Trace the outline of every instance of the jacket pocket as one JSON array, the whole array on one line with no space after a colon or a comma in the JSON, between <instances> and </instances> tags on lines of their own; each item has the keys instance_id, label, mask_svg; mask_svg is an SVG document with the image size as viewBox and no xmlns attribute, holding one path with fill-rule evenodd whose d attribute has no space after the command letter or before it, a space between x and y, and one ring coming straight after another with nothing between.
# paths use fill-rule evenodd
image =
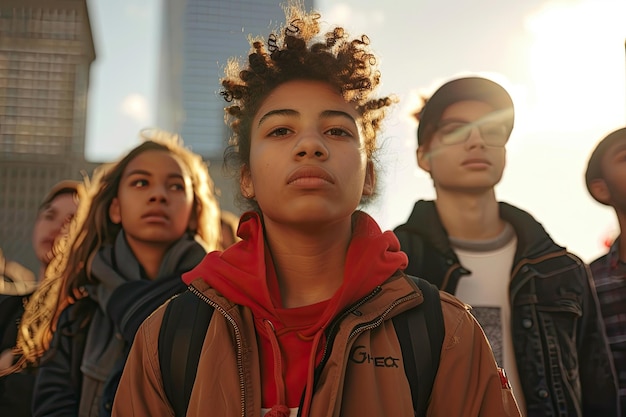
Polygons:
<instances>
[{"instance_id":1,"label":"jacket pocket","mask_svg":"<svg viewBox=\"0 0 626 417\"><path fill-rule=\"evenodd\" d=\"M544 312L550 314L561 315L565 316L564 318L570 317L576 319L582 317L582 308L579 301L577 300L575 295L571 295L571 297L567 297L567 295L564 296L567 298L558 300L548 303L542 303L542 300L539 300L537 307L538 311Z\"/></svg>"},{"instance_id":2,"label":"jacket pocket","mask_svg":"<svg viewBox=\"0 0 626 417\"><path fill-rule=\"evenodd\" d=\"M579 321L582 316L583 311L580 303L572 293L569 298L565 293L561 299L548 303L538 303L537 310L543 328L547 351L552 368L558 364L560 369L562 367L566 377L571 381L577 380L579 363L577 351L577 332Z\"/></svg>"}]
</instances>

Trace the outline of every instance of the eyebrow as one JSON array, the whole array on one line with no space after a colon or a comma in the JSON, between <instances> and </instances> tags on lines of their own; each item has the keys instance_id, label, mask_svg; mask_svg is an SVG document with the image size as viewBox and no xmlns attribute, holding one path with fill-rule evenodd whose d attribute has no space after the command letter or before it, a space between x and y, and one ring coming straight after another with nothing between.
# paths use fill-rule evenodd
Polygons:
<instances>
[{"instance_id":1,"label":"eyebrow","mask_svg":"<svg viewBox=\"0 0 626 417\"><path fill-rule=\"evenodd\" d=\"M321 113L321 117L325 118L336 117L341 117L349 119L349 120L355 124L356 124L356 121L354 117L348 113L343 111L335 110L326 110Z\"/></svg>"},{"instance_id":2,"label":"eyebrow","mask_svg":"<svg viewBox=\"0 0 626 417\"><path fill-rule=\"evenodd\" d=\"M299 113L297 111L290 109L275 109L277 110L272 110L263 115L260 119L257 126L258 127L267 119L270 117L277 115L290 116L299 116Z\"/></svg>"},{"instance_id":3,"label":"eyebrow","mask_svg":"<svg viewBox=\"0 0 626 417\"><path fill-rule=\"evenodd\" d=\"M150 172L145 170L139 169L135 169L135 170L128 172L125 176L125 177L129 177L133 175L135 175L153 176L154 175ZM170 173L166 176L168 176L168 178L177 178L184 179L184 178L182 174L174 173Z\"/></svg>"},{"instance_id":4,"label":"eyebrow","mask_svg":"<svg viewBox=\"0 0 626 417\"><path fill-rule=\"evenodd\" d=\"M294 116L300 116L300 113L295 110L291 109L276 109L268 112L261 117L258 123L257 127L261 125L264 121L270 117L275 115ZM324 110L320 115L321 118L342 117L347 119L356 124L356 120L353 116L346 112L338 110Z\"/></svg>"}]
</instances>

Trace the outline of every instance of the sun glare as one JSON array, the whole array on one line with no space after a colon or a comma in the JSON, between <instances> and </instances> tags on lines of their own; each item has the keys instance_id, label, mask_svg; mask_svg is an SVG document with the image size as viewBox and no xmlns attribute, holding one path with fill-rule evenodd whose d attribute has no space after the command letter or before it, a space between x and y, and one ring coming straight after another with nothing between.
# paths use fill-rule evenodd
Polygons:
<instances>
[{"instance_id":1,"label":"sun glare","mask_svg":"<svg viewBox=\"0 0 626 417\"><path fill-rule=\"evenodd\" d=\"M126 96L121 104L121 110L124 114L141 123L146 123L149 118L149 107L147 99L141 94L134 93Z\"/></svg>"},{"instance_id":2,"label":"sun glare","mask_svg":"<svg viewBox=\"0 0 626 417\"><path fill-rule=\"evenodd\" d=\"M624 123L625 110L624 41L626 37L626 26L623 21L626 14L626 2L618 1L587 0L582 2L564 1L551 3L527 18L526 29L531 38L531 45L529 66L531 81L527 97L529 124L533 130L556 131L564 133L610 129Z\"/></svg>"}]
</instances>

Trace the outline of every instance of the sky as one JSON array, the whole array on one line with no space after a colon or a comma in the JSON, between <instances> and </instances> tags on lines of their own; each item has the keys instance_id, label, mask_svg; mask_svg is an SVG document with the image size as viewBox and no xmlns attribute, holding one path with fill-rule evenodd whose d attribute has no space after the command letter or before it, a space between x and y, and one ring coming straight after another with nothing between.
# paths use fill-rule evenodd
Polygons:
<instances>
[{"instance_id":1,"label":"sky","mask_svg":"<svg viewBox=\"0 0 626 417\"><path fill-rule=\"evenodd\" d=\"M427 96L446 80L465 75L483 75L500 83L511 93L515 106L515 126L507 148L507 165L502 181L496 188L496 197L530 212L556 241L589 262L606 251L605 243L619 233L613 210L594 201L587 192L583 177L588 157L595 144L610 132L626 125L626 3L622 0L527 0L523 2L495 0L395 0L391 2L376 0L323 0L316 3L324 22L343 25L351 35L367 34L378 57L382 78L379 94L395 94L399 100L390 113L381 136L379 199L366 209L386 230L406 221L416 200L434 198L431 179L417 167L415 157L417 124L411 115L419 106L421 96ZM91 70L86 155L88 160L107 161L116 159L140 142L136 133L144 127L159 125L155 119L161 12L159 0L87 0L97 56ZM234 51L235 56L247 51Z\"/></svg>"}]
</instances>

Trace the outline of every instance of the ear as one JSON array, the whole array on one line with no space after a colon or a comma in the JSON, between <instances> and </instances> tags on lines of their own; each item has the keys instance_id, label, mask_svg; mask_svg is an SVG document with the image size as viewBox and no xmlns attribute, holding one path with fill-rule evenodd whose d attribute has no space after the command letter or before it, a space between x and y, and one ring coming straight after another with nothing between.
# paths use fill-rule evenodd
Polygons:
<instances>
[{"instance_id":1,"label":"ear","mask_svg":"<svg viewBox=\"0 0 626 417\"><path fill-rule=\"evenodd\" d=\"M416 154L417 162L419 167L425 171L429 173L431 172L430 155L430 154L427 149L422 146L417 148Z\"/></svg>"},{"instance_id":2,"label":"ear","mask_svg":"<svg viewBox=\"0 0 626 417\"><path fill-rule=\"evenodd\" d=\"M109 217L114 224L120 224L122 219L121 218L121 210L119 202L119 200L116 196L112 201L109 207Z\"/></svg>"},{"instance_id":3,"label":"ear","mask_svg":"<svg viewBox=\"0 0 626 417\"><path fill-rule=\"evenodd\" d=\"M602 203L607 205L611 205L611 195L606 183L603 179L595 179L590 182L589 190L592 196L598 201Z\"/></svg>"},{"instance_id":4,"label":"ear","mask_svg":"<svg viewBox=\"0 0 626 417\"><path fill-rule=\"evenodd\" d=\"M253 183L248 165L244 165L241 169L240 178L240 191L242 195L246 198L254 198L255 195Z\"/></svg>"},{"instance_id":5,"label":"ear","mask_svg":"<svg viewBox=\"0 0 626 417\"><path fill-rule=\"evenodd\" d=\"M373 162L369 161L367 162L365 179L362 194L364 196L370 196L374 193L376 182L376 177Z\"/></svg>"}]
</instances>

